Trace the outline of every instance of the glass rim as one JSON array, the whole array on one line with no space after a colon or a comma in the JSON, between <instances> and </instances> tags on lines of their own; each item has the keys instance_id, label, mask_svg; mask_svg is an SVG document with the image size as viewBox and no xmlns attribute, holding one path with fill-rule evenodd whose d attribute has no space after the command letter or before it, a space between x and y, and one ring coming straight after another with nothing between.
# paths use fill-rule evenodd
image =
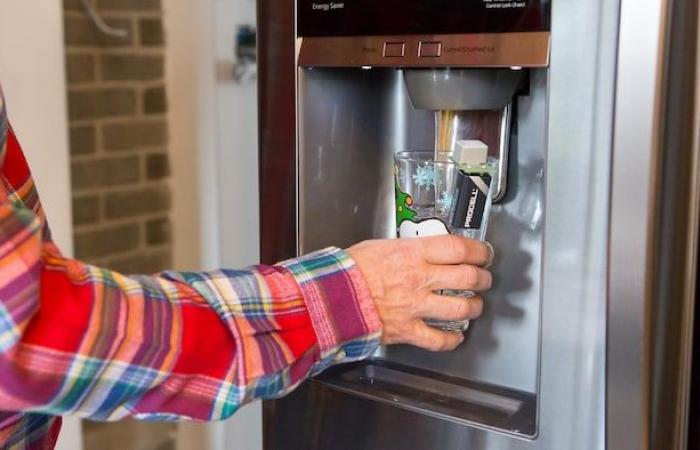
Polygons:
<instances>
[{"instance_id":1,"label":"glass rim","mask_svg":"<svg viewBox=\"0 0 700 450\"><path fill-rule=\"evenodd\" d=\"M455 162L451 160L435 160L435 152L431 150L412 150L410 151L406 151L396 152L394 155L394 160L397 161L416 162L437 164L443 165L458 166ZM427 156L423 158L417 155Z\"/></svg>"}]
</instances>

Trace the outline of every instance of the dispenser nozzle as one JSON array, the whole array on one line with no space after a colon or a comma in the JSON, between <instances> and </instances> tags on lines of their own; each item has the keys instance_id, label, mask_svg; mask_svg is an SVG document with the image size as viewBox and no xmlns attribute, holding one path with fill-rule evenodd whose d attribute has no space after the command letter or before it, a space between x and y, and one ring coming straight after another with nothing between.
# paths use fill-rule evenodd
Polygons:
<instances>
[{"instance_id":1,"label":"dispenser nozzle","mask_svg":"<svg viewBox=\"0 0 700 450\"><path fill-rule=\"evenodd\" d=\"M413 105L416 109L437 110L453 110L457 111L474 110L492 110L501 109L510 103L524 76L524 72L505 69L405 69L404 74L404 80Z\"/></svg>"}]
</instances>

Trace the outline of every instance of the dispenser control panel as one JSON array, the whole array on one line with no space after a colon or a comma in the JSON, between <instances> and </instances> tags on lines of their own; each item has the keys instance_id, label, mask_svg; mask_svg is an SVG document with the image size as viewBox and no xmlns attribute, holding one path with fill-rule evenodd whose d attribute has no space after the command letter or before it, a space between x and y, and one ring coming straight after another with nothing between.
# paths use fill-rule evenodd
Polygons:
<instances>
[{"instance_id":1,"label":"dispenser control panel","mask_svg":"<svg viewBox=\"0 0 700 450\"><path fill-rule=\"evenodd\" d=\"M297 0L297 35L302 39L298 63L301 67L349 67L368 66L403 67L543 67L549 65L550 42L550 0Z\"/></svg>"},{"instance_id":2,"label":"dispenser control panel","mask_svg":"<svg viewBox=\"0 0 700 450\"><path fill-rule=\"evenodd\" d=\"M297 0L298 34L303 37L362 36L419 34L455 34L478 33L536 32L550 31L550 0L333 0Z\"/></svg>"}]
</instances>

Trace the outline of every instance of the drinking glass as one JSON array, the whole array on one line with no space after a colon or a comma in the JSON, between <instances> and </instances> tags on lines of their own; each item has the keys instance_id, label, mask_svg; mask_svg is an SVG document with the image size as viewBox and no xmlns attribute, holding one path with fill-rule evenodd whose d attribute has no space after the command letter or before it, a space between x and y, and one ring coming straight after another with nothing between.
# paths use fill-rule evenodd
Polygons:
<instances>
[{"instance_id":1,"label":"drinking glass","mask_svg":"<svg viewBox=\"0 0 700 450\"><path fill-rule=\"evenodd\" d=\"M459 231L450 225L454 192L458 171L457 165L451 161L435 159L434 151L412 151L395 154L395 185L397 234L399 238L410 238L450 234ZM453 332L463 332L468 329L469 321L444 321L428 319L425 322L434 327ZM442 294L468 298L474 295L471 291L443 290Z\"/></svg>"}]
</instances>

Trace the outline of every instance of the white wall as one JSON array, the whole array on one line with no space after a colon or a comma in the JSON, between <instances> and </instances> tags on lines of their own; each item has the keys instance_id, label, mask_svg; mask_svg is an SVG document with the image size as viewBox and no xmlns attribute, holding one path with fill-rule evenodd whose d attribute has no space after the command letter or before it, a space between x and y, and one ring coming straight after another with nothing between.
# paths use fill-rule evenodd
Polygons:
<instances>
[{"instance_id":1,"label":"white wall","mask_svg":"<svg viewBox=\"0 0 700 450\"><path fill-rule=\"evenodd\" d=\"M194 2L183 0L164 0L163 4L166 38L166 72L168 92L171 166L172 166L174 257L175 269L187 269L215 268L219 264L218 233L216 178L216 130L212 24L213 12L209 0Z\"/></svg>"},{"instance_id":2,"label":"white wall","mask_svg":"<svg viewBox=\"0 0 700 450\"><path fill-rule=\"evenodd\" d=\"M10 120L20 140L39 188L42 201L49 217L54 238L65 252L72 252L71 209L69 175L69 159L67 135L66 93L64 66L62 6L60 1L30 0L3 0L0 9L0 79L6 98Z\"/></svg>"},{"instance_id":3,"label":"white wall","mask_svg":"<svg viewBox=\"0 0 700 450\"><path fill-rule=\"evenodd\" d=\"M255 24L255 2L251 0L215 0L215 36L218 82L216 88L219 185L220 195L219 203L220 243L222 264L227 267L241 267L259 262L259 227L257 97L257 85L255 79L236 82L229 76L234 60L234 45L237 26L245 24Z\"/></svg>"},{"instance_id":4,"label":"white wall","mask_svg":"<svg viewBox=\"0 0 700 450\"><path fill-rule=\"evenodd\" d=\"M167 84L169 92L169 117L174 199L173 223L174 235L174 262L177 269L201 269L219 267L237 268L256 263L259 259L257 163L257 99L255 82L236 84L226 73L233 63L234 33L238 24L254 24L255 4L254 0L203 0L196 2L184 0L163 0L167 45ZM262 428L261 407L259 403L242 408L229 422L207 425L183 423L179 426L178 449L239 450L262 450Z\"/></svg>"},{"instance_id":5,"label":"white wall","mask_svg":"<svg viewBox=\"0 0 700 450\"><path fill-rule=\"evenodd\" d=\"M72 253L72 242L69 161L67 134L66 93L64 64L62 2L42 0L2 0L0 7L0 79L6 98L10 120L25 151L49 219L54 239L66 255ZM69 419L64 422L58 448L74 450L82 448L80 422L76 419Z\"/></svg>"}]
</instances>

